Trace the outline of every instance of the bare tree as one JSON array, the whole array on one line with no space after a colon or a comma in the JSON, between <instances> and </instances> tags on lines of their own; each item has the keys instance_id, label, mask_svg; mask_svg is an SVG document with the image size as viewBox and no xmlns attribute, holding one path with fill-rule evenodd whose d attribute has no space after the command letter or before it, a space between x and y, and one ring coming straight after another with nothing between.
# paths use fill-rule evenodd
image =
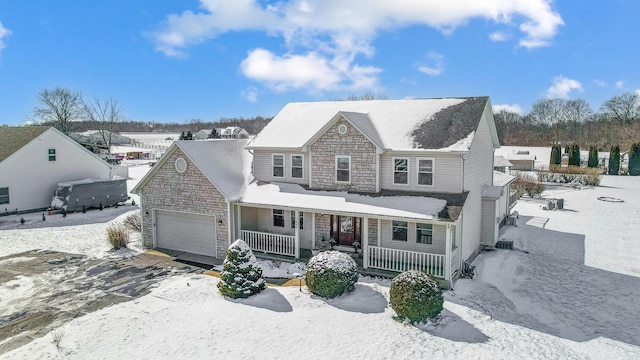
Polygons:
<instances>
[{"instance_id":1,"label":"bare tree","mask_svg":"<svg viewBox=\"0 0 640 360\"><path fill-rule=\"evenodd\" d=\"M603 104L601 110L608 118L620 124L621 125L630 124L636 121L640 120L640 96L636 93L629 92L614 96Z\"/></svg>"},{"instance_id":2,"label":"bare tree","mask_svg":"<svg viewBox=\"0 0 640 360\"><path fill-rule=\"evenodd\" d=\"M386 100L389 98L385 95L380 93L376 93L369 92L359 95L351 94L349 95L345 98L335 98L331 100L333 101L355 101L378 100Z\"/></svg>"},{"instance_id":3,"label":"bare tree","mask_svg":"<svg viewBox=\"0 0 640 360\"><path fill-rule=\"evenodd\" d=\"M99 124L99 131L104 143L110 153L112 139L112 135L120 121L124 120L123 112L124 108L117 100L110 98L106 100L102 100L95 96L93 101L83 103L83 107L86 119Z\"/></svg>"},{"instance_id":4,"label":"bare tree","mask_svg":"<svg viewBox=\"0 0 640 360\"><path fill-rule=\"evenodd\" d=\"M560 136L561 128L567 119L567 111L566 100L558 98L546 98L548 99L537 100L532 106L532 108L529 114L532 116L536 123L550 126L553 132L553 142L556 143L560 141Z\"/></svg>"},{"instance_id":5,"label":"bare tree","mask_svg":"<svg viewBox=\"0 0 640 360\"><path fill-rule=\"evenodd\" d=\"M57 87L53 90L45 89L38 93L38 103L34 109L34 117L44 123L52 125L67 136L72 130L73 122L82 120L84 115L83 108L83 102L81 92L68 89L68 88Z\"/></svg>"}]
</instances>

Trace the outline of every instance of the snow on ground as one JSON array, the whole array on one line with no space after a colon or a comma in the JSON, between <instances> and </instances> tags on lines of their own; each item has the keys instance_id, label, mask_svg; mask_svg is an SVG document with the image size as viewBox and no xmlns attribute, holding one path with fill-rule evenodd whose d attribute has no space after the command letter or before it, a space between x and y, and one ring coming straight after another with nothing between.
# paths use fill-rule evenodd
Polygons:
<instances>
[{"instance_id":1,"label":"snow on ground","mask_svg":"<svg viewBox=\"0 0 640 360\"><path fill-rule=\"evenodd\" d=\"M540 209L541 202L520 200L516 208L520 215L517 227L505 227L500 237L513 240L516 250L499 250L481 253L474 262L479 273L473 280L461 278L445 296L445 309L438 323L415 326L396 321L388 303L389 280L362 277L352 293L330 301L311 295L305 287L270 287L258 295L245 300L233 300L222 297L216 288L217 278L205 275L175 275L164 281L148 295L102 309L75 319L60 327L63 334L59 348L53 343L54 334L37 339L13 351L0 355L0 359L106 359L125 358L148 359L240 358L245 359L412 359L487 358L510 359L635 359L640 357L640 276L633 261L640 256L637 233L640 204L637 200L640 178L604 176L601 187L580 189L556 187L545 192L544 196L565 198L565 210L547 211ZM44 248L74 241L79 248L84 241L97 247L100 240L92 235L104 222L92 225L67 226L65 231L54 232L65 227L18 229L4 227L0 231L0 249L4 254L21 252L20 241ZM267 277L289 277L303 268L274 262L262 262ZM31 291L28 280L17 277L11 285L23 295ZM598 201L598 196L621 198L623 204Z\"/></svg>"}]
</instances>

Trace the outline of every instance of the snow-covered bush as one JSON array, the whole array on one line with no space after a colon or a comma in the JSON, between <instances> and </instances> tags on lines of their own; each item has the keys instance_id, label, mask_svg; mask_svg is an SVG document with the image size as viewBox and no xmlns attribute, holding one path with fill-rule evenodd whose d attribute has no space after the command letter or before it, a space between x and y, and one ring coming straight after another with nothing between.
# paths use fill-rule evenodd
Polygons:
<instances>
[{"instance_id":1,"label":"snow-covered bush","mask_svg":"<svg viewBox=\"0 0 640 360\"><path fill-rule=\"evenodd\" d=\"M347 254L336 251L326 251L312 257L308 262L306 276L306 284L310 291L315 294L327 298L333 298L343 294L351 290L358 279L359 275L355 261Z\"/></svg>"},{"instance_id":2,"label":"snow-covered bush","mask_svg":"<svg viewBox=\"0 0 640 360\"><path fill-rule=\"evenodd\" d=\"M517 194L518 198L525 194L532 198L536 197L540 195L544 189L544 186L537 181L536 182L536 178L525 173L518 173L512 185Z\"/></svg>"},{"instance_id":3,"label":"snow-covered bush","mask_svg":"<svg viewBox=\"0 0 640 360\"><path fill-rule=\"evenodd\" d=\"M107 237L114 250L118 250L119 249L127 246L128 238L128 233L126 228L123 224L115 223L116 224L111 224L106 228L107 233Z\"/></svg>"},{"instance_id":4,"label":"snow-covered bush","mask_svg":"<svg viewBox=\"0 0 640 360\"><path fill-rule=\"evenodd\" d=\"M221 280L217 286L221 294L234 298L245 298L258 293L266 287L265 281L262 275L262 270L249 246L243 240L239 239L229 246L223 265L223 270L221 273Z\"/></svg>"},{"instance_id":5,"label":"snow-covered bush","mask_svg":"<svg viewBox=\"0 0 640 360\"><path fill-rule=\"evenodd\" d=\"M576 183L584 185L597 186L599 185L601 176L600 175L602 171L597 168L588 168L568 167L564 168L560 167L554 167L548 172L538 172L537 176L539 182L562 183Z\"/></svg>"},{"instance_id":6,"label":"snow-covered bush","mask_svg":"<svg viewBox=\"0 0 640 360\"><path fill-rule=\"evenodd\" d=\"M397 276L392 280L390 290L390 300L391 306L400 318L405 318L412 322L420 322L436 318L443 309L443 305L444 301L442 291L435 280L425 273L415 270L410 270Z\"/></svg>"}]
</instances>

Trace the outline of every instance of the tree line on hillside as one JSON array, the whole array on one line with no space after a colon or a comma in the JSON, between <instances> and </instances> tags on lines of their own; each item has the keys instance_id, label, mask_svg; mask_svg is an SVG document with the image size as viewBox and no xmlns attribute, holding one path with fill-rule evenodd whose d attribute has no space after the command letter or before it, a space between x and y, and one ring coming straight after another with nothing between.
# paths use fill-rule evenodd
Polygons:
<instances>
[{"instance_id":1,"label":"tree line on hillside","mask_svg":"<svg viewBox=\"0 0 640 360\"><path fill-rule=\"evenodd\" d=\"M507 110L503 110L493 113L499 138L502 145L539 146L550 146L554 144L576 144L583 148L594 146L601 150L608 150L613 146L619 146L627 150L640 139L640 96L636 93L629 92L614 96L603 103L598 111L594 111L584 99L576 99L568 100L556 98L542 99L534 102L530 111L523 115Z\"/></svg>"}]
</instances>

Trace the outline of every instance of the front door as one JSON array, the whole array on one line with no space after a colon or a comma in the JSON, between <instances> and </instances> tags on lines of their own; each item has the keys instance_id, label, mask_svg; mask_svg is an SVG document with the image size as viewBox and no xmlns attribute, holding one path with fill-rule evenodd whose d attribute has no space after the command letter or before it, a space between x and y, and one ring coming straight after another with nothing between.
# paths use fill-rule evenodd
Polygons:
<instances>
[{"instance_id":1,"label":"front door","mask_svg":"<svg viewBox=\"0 0 640 360\"><path fill-rule=\"evenodd\" d=\"M352 246L355 241L360 242L361 238L361 227L362 219L358 217L331 215L331 235L339 245L345 245Z\"/></svg>"}]
</instances>

